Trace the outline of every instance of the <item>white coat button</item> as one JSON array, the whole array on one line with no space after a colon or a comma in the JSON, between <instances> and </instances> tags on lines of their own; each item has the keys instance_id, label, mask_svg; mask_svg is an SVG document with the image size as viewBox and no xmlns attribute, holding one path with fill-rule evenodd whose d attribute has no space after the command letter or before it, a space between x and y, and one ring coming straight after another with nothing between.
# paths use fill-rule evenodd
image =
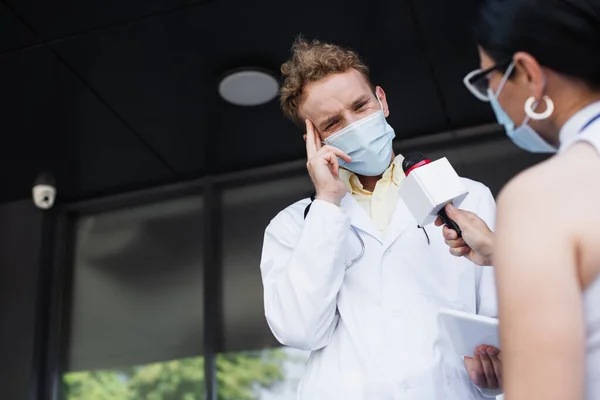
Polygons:
<instances>
[{"instance_id":1,"label":"white coat button","mask_svg":"<svg viewBox=\"0 0 600 400\"><path fill-rule=\"evenodd\" d=\"M382 231L385 229L385 226L382 222L380 225L379 223L378 229Z\"/></svg>"}]
</instances>

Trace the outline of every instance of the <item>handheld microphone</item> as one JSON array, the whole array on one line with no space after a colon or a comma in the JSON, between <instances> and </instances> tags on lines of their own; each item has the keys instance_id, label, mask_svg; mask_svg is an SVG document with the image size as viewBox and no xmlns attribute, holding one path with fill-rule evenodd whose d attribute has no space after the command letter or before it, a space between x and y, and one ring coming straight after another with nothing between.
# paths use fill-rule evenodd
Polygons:
<instances>
[{"instance_id":1,"label":"handheld microphone","mask_svg":"<svg viewBox=\"0 0 600 400\"><path fill-rule=\"evenodd\" d=\"M439 216L447 227L457 231L458 237L462 237L460 227L448 217L444 207L451 202L458 207L462 202L468 193L459 176L445 157L433 162L420 153L416 152L407 155L402 162L402 167L406 176L401 185L399 194L417 221L420 228L433 223Z\"/></svg>"}]
</instances>

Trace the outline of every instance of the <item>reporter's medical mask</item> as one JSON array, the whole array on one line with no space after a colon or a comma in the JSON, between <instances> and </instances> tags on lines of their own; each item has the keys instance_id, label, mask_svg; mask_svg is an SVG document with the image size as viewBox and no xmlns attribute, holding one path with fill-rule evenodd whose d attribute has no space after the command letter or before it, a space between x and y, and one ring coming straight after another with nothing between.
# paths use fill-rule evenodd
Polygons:
<instances>
[{"instance_id":1,"label":"reporter's medical mask","mask_svg":"<svg viewBox=\"0 0 600 400\"><path fill-rule=\"evenodd\" d=\"M324 142L343 151L352 158L350 164L338 158L340 166L359 175L368 176L379 176L390 166L393 149L392 148L392 141L395 136L394 130L387 122L382 109L346 127L325 139Z\"/></svg>"},{"instance_id":2,"label":"reporter's medical mask","mask_svg":"<svg viewBox=\"0 0 600 400\"><path fill-rule=\"evenodd\" d=\"M528 115L519 127L515 128L515 124L499 103L498 98L508 79L515 66L514 60L505 72L504 76L499 85L495 94L491 89L487 89L491 105L497 119L498 123L504 126L507 135L512 141L516 145L526 151L534 153L556 153L557 149L548 143L528 124L530 118Z\"/></svg>"}]
</instances>

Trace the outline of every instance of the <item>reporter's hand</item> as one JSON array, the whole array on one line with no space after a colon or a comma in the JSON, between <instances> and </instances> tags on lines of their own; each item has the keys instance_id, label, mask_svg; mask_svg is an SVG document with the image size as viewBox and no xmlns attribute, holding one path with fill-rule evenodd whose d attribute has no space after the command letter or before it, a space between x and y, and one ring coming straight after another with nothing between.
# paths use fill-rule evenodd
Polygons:
<instances>
[{"instance_id":1,"label":"reporter's hand","mask_svg":"<svg viewBox=\"0 0 600 400\"><path fill-rule=\"evenodd\" d=\"M475 385L483 389L495 389L502 388L502 366L501 353L497 348L490 346L482 345L477 348L473 358L469 357L465 357L464 360L465 367L471 379Z\"/></svg>"},{"instance_id":2,"label":"reporter's hand","mask_svg":"<svg viewBox=\"0 0 600 400\"><path fill-rule=\"evenodd\" d=\"M473 213L468 211L458 209L451 204L447 204L446 209L448 217L457 223L461 230L462 237L459 238L457 232L445 226L443 226L443 235L446 243L450 248L450 253L458 257L463 256L479 266L492 265L492 256L493 250L494 234L483 220ZM438 217L434 224L438 226L444 225L441 219Z\"/></svg>"},{"instance_id":3,"label":"reporter's hand","mask_svg":"<svg viewBox=\"0 0 600 400\"><path fill-rule=\"evenodd\" d=\"M339 206L342 199L348 191L343 181L339 177L339 166L338 157L347 162L351 162L351 158L345 153L339 149L327 145L323 146L319 136L315 131L311 120L306 120L306 137L307 163L307 169L316 190L316 199L327 201Z\"/></svg>"}]
</instances>

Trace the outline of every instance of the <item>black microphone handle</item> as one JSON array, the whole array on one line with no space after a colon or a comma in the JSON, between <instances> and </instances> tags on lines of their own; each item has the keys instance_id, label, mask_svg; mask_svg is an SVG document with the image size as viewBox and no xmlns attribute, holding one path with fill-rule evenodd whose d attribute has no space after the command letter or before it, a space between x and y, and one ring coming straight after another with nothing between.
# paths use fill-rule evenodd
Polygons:
<instances>
[{"instance_id":1,"label":"black microphone handle","mask_svg":"<svg viewBox=\"0 0 600 400\"><path fill-rule=\"evenodd\" d=\"M445 207L443 207L438 213L438 215L442 220L447 227L457 232L458 237L459 239L462 235L460 228L456 222L449 218L445 209Z\"/></svg>"}]
</instances>

